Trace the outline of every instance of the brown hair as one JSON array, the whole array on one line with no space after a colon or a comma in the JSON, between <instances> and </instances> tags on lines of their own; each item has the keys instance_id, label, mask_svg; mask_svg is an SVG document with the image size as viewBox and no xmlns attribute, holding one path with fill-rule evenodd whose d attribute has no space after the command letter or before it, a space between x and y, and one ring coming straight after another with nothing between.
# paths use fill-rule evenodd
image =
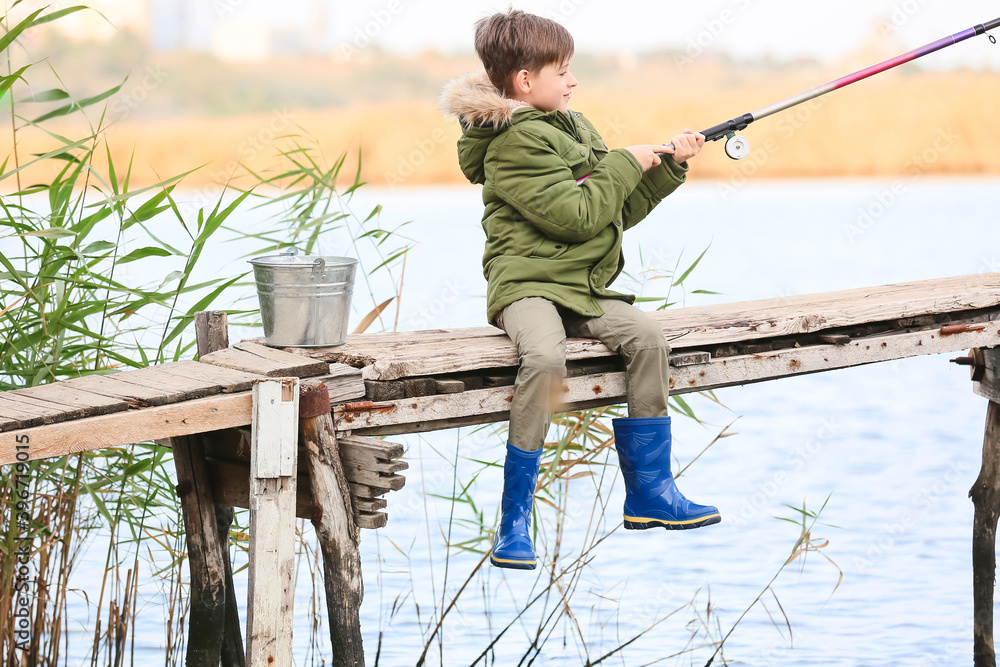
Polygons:
<instances>
[{"instance_id":1,"label":"brown hair","mask_svg":"<svg viewBox=\"0 0 1000 667\"><path fill-rule=\"evenodd\" d=\"M475 25L475 48L491 81L505 96L514 75L523 69L534 73L553 63L560 65L571 58L575 50L573 38L567 30L555 21L518 10L509 10L506 14L500 13L478 20Z\"/></svg>"}]
</instances>

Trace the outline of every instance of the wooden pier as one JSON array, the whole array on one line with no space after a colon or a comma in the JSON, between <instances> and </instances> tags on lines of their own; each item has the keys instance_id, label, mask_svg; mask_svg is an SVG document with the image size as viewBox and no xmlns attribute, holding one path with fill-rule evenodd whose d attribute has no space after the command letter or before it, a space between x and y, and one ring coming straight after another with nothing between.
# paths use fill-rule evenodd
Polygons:
<instances>
[{"instance_id":1,"label":"wooden pier","mask_svg":"<svg viewBox=\"0 0 1000 667\"><path fill-rule=\"evenodd\" d=\"M230 345L223 313L200 313L197 321L199 360L74 379L43 386L0 393L0 464L14 464L20 451L35 459L149 441L173 448L189 544L193 604L188 649L188 664L226 665L290 663L291 561L287 531L297 515L313 520L323 553L335 666L364 664L358 612L362 596L358 530L386 526L387 493L404 485L403 448L378 437L507 420L517 366L516 349L502 330L491 327L352 335L342 347L276 350L254 340ZM1000 274L983 274L828 293L654 312L672 346L670 393L681 394L930 354L972 351L962 362L972 367L973 390L990 399L981 475L971 493L976 508L974 550L977 665L993 664L992 620L995 536L1000 501ZM625 375L621 360L597 340L568 338L562 410L574 410L625 402ZM226 544L232 506L251 507L250 599L246 652L243 647ZM281 577L254 577L259 566Z\"/></svg>"}]
</instances>

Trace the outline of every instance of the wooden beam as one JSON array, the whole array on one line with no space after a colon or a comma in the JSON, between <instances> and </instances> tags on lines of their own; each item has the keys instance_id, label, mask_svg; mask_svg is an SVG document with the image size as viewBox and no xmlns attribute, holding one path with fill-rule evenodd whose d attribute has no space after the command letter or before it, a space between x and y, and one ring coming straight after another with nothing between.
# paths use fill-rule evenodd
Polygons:
<instances>
[{"instance_id":1,"label":"wooden beam","mask_svg":"<svg viewBox=\"0 0 1000 667\"><path fill-rule=\"evenodd\" d=\"M993 273L772 299L659 311L649 314L659 322L674 349L698 348L713 345L818 332L875 323L891 323L923 317L1000 307L1000 274ZM481 369L516 366L517 356L513 344L501 330L493 328L477 328L348 336L348 342L339 347L311 349L303 352L319 359L365 367L365 380L391 380L406 377L435 375ZM611 355L610 351L597 340L569 338L567 342L567 358L571 360Z\"/></svg>"},{"instance_id":2,"label":"wooden beam","mask_svg":"<svg viewBox=\"0 0 1000 667\"><path fill-rule=\"evenodd\" d=\"M253 425L251 445L251 474L247 661L248 667L273 667L277 665L290 665L292 661L292 635L294 600L294 547L295 537L296 449L298 430L298 377L263 380L253 386Z\"/></svg>"},{"instance_id":3,"label":"wooden beam","mask_svg":"<svg viewBox=\"0 0 1000 667\"><path fill-rule=\"evenodd\" d=\"M312 519L323 556L324 580L332 648L331 658L333 667L363 667L365 662L359 613L364 593L361 563L359 550L360 530L355 521L355 512L347 479L341 466L341 458L330 412L330 401L325 388L321 385L310 391L320 395L319 405L326 406L321 414L303 414L301 420L302 440L306 451L310 481L315 505Z\"/></svg>"},{"instance_id":4,"label":"wooden beam","mask_svg":"<svg viewBox=\"0 0 1000 667\"><path fill-rule=\"evenodd\" d=\"M996 533L1000 511L1000 403L992 399L988 403L983 447L981 472L969 493L974 506L973 548L974 646L974 667L996 667L993 614L996 564ZM998 379L995 373L1000 357L1000 349L984 350L988 369L983 383L990 387L995 387Z\"/></svg>"},{"instance_id":5,"label":"wooden beam","mask_svg":"<svg viewBox=\"0 0 1000 667\"><path fill-rule=\"evenodd\" d=\"M41 459L103 448L119 446L248 425L251 421L251 392L224 394L183 402L88 418L84 420L58 423L0 433L0 465L15 462L16 444L26 437L31 444L31 459Z\"/></svg>"},{"instance_id":6,"label":"wooden beam","mask_svg":"<svg viewBox=\"0 0 1000 667\"><path fill-rule=\"evenodd\" d=\"M767 353L713 359L710 363L672 369L670 394L680 394L758 382L891 360L1000 344L1000 331L997 322L987 322L981 329L943 336L937 329L914 332L897 332L857 339L842 345L821 345L785 349ZM447 395L439 395L365 404L344 404L335 407L334 418L337 430L351 430L358 434L385 435L436 430L457 426L508 420L512 387L497 387ZM625 400L625 372L616 372L570 378L564 381L565 410L571 410L621 403Z\"/></svg>"},{"instance_id":7,"label":"wooden beam","mask_svg":"<svg viewBox=\"0 0 1000 667\"><path fill-rule=\"evenodd\" d=\"M18 438L28 438L32 444L30 452L33 459L47 458L89 450L127 445L135 443L246 426L251 423L251 391L220 395L87 418L80 420L20 428L0 433L0 465L14 463ZM358 369L350 369L348 373L341 366L336 373L321 377L333 396L340 401L364 397L364 386ZM117 375L131 375L138 372L122 372Z\"/></svg>"}]
</instances>

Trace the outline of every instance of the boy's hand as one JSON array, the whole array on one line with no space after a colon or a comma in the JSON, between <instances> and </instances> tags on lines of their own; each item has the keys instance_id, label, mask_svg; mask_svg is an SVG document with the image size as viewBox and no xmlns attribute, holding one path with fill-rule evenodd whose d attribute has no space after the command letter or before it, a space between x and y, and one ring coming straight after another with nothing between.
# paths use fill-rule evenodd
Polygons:
<instances>
[{"instance_id":1,"label":"boy's hand","mask_svg":"<svg viewBox=\"0 0 1000 667\"><path fill-rule=\"evenodd\" d=\"M669 150L663 145L649 145L638 145L625 148L634 155L644 172L655 166L661 165L661 158L655 153L672 153L674 150Z\"/></svg>"},{"instance_id":2,"label":"boy's hand","mask_svg":"<svg viewBox=\"0 0 1000 667\"><path fill-rule=\"evenodd\" d=\"M676 136L670 141L671 145L664 145L656 152L672 154L676 163L682 163L693 157L699 153L704 145L706 139L703 134L694 132L687 128L683 133Z\"/></svg>"}]
</instances>

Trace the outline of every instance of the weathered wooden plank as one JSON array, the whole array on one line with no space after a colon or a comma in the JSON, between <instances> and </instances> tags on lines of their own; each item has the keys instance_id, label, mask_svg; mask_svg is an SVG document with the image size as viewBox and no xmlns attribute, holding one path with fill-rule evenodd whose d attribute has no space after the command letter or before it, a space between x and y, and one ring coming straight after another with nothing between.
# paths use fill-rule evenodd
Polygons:
<instances>
[{"instance_id":1,"label":"weathered wooden plank","mask_svg":"<svg viewBox=\"0 0 1000 667\"><path fill-rule=\"evenodd\" d=\"M200 361L270 377L286 376L291 377L311 377L330 373L329 365L325 362L262 345L242 341L231 347L200 357Z\"/></svg>"},{"instance_id":2,"label":"weathered wooden plank","mask_svg":"<svg viewBox=\"0 0 1000 667\"><path fill-rule=\"evenodd\" d=\"M378 473L390 474L403 471L409 468L408 462L399 460L387 461L366 457L362 458L353 456L346 453L342 453L342 459L345 467L354 466L361 470Z\"/></svg>"},{"instance_id":3,"label":"weathered wooden plank","mask_svg":"<svg viewBox=\"0 0 1000 667\"><path fill-rule=\"evenodd\" d=\"M820 345L786 349L764 354L717 358L706 364L675 369L670 378L671 394L678 394L713 389L921 355L956 351L978 346L987 347L1000 345L998 322L988 322L982 331L970 331L942 337L937 330L889 333L867 338L854 339L848 345ZM468 391L461 394L413 398L375 404L374 408L351 409L347 406L335 406L334 418L337 428L355 433L385 435L426 431L508 419L512 390L508 386ZM616 372L565 379L564 384L565 409L580 409L623 402L625 398L625 373Z\"/></svg>"},{"instance_id":4,"label":"weathered wooden plank","mask_svg":"<svg viewBox=\"0 0 1000 667\"><path fill-rule=\"evenodd\" d=\"M409 397L424 396L436 394L436 380L433 378L408 378L403 380L404 396Z\"/></svg>"},{"instance_id":5,"label":"weathered wooden plank","mask_svg":"<svg viewBox=\"0 0 1000 667\"><path fill-rule=\"evenodd\" d=\"M198 378L208 383L212 383L219 388L219 392L232 393L250 390L254 382L263 376L209 364L198 363L198 367L184 366L169 364L157 367L166 372L179 377L186 377L193 372L197 373Z\"/></svg>"},{"instance_id":6,"label":"weathered wooden plank","mask_svg":"<svg viewBox=\"0 0 1000 667\"><path fill-rule=\"evenodd\" d=\"M294 474L297 464L298 384L296 378L286 378L281 381L274 380L255 383L253 391L254 399L253 428L251 442L251 479L288 477ZM261 448L266 448L266 454L254 455ZM291 410L292 404L296 410Z\"/></svg>"},{"instance_id":7,"label":"weathered wooden plank","mask_svg":"<svg viewBox=\"0 0 1000 667\"><path fill-rule=\"evenodd\" d=\"M675 353L669 355L669 364L673 367L679 367L704 364L711 362L711 354L703 351L693 351L689 352Z\"/></svg>"},{"instance_id":8,"label":"weathered wooden plank","mask_svg":"<svg viewBox=\"0 0 1000 667\"><path fill-rule=\"evenodd\" d=\"M446 380L436 380L436 385L435 387L436 393L443 394L459 393L465 390L465 383L460 380Z\"/></svg>"},{"instance_id":9,"label":"weathered wooden plank","mask_svg":"<svg viewBox=\"0 0 1000 667\"><path fill-rule=\"evenodd\" d=\"M251 404L250 392L235 394L223 394L189 401L99 416L73 422L63 422L13 430L0 434L0 466L15 462L15 444L18 438L29 438L31 459L41 459L108 447L116 447L134 443L242 426L250 424Z\"/></svg>"},{"instance_id":10,"label":"weathered wooden plank","mask_svg":"<svg viewBox=\"0 0 1000 667\"><path fill-rule=\"evenodd\" d=\"M327 387L332 403L344 402L365 397L366 393L365 384L361 374L361 370L339 364L331 364L331 368L337 367L334 373L321 375L310 378L311 381L323 382Z\"/></svg>"},{"instance_id":11,"label":"weathered wooden plank","mask_svg":"<svg viewBox=\"0 0 1000 667\"><path fill-rule=\"evenodd\" d=\"M376 401L383 401L405 398L405 386L402 380L388 381L368 380L364 380L366 391L365 395L369 400Z\"/></svg>"},{"instance_id":12,"label":"weathered wooden plank","mask_svg":"<svg viewBox=\"0 0 1000 667\"><path fill-rule=\"evenodd\" d=\"M649 314L661 324L674 349L693 348L765 338L817 332L829 329L936 314L1000 307L1000 274L983 274L826 293L661 311ZM370 334L371 338L355 343L351 335L343 347L310 349L309 354L327 360L365 366L364 379L387 380L517 365L516 351L509 339L498 330L487 328L482 335L450 338L440 332L422 337L420 332L401 334ZM611 352L597 340L569 338L567 342L567 359L609 356Z\"/></svg>"},{"instance_id":13,"label":"weathered wooden plank","mask_svg":"<svg viewBox=\"0 0 1000 667\"><path fill-rule=\"evenodd\" d=\"M379 510L387 507L387 500L383 498L374 498L370 499L362 498L358 498L354 500L359 512L373 513Z\"/></svg>"},{"instance_id":14,"label":"weathered wooden plank","mask_svg":"<svg viewBox=\"0 0 1000 667\"><path fill-rule=\"evenodd\" d=\"M346 476L349 481L355 483L395 491L401 489L405 484L405 477L394 474L385 474L373 471L367 470L356 464L352 464L345 462L343 467Z\"/></svg>"},{"instance_id":15,"label":"weathered wooden plank","mask_svg":"<svg viewBox=\"0 0 1000 667\"><path fill-rule=\"evenodd\" d=\"M165 404L172 401L170 397L159 390L142 385L121 381L121 376L136 374L141 375L145 369L136 370L104 375L88 375L63 381L59 384L70 387L75 387L114 398L119 398L136 407L146 407Z\"/></svg>"},{"instance_id":16,"label":"weathered wooden plank","mask_svg":"<svg viewBox=\"0 0 1000 667\"><path fill-rule=\"evenodd\" d=\"M251 449L251 473L247 656L248 667L268 667L291 664L294 596L294 530L297 471L295 451L298 433L298 378L293 377L260 381L253 385L253 423Z\"/></svg>"},{"instance_id":17,"label":"weathered wooden plank","mask_svg":"<svg viewBox=\"0 0 1000 667\"><path fill-rule=\"evenodd\" d=\"M370 456L376 459L388 460L397 459L403 456L405 452L405 448L402 444L370 437L347 435L338 437L338 445L343 454L347 456Z\"/></svg>"},{"instance_id":18,"label":"weathered wooden plank","mask_svg":"<svg viewBox=\"0 0 1000 667\"><path fill-rule=\"evenodd\" d=\"M377 529L383 527L387 524L388 515L384 513L376 513L360 512L356 520L360 528L367 529Z\"/></svg>"},{"instance_id":19,"label":"weathered wooden plank","mask_svg":"<svg viewBox=\"0 0 1000 667\"><path fill-rule=\"evenodd\" d=\"M121 373L115 376L115 380L153 389L163 394L169 402L185 401L221 393L222 387L218 383L200 378L197 374L199 366L198 362L188 361L180 361ZM170 371L166 370L167 365L171 367Z\"/></svg>"},{"instance_id":20,"label":"weathered wooden plank","mask_svg":"<svg viewBox=\"0 0 1000 667\"><path fill-rule=\"evenodd\" d=\"M45 417L62 414L62 411L57 409L53 406L45 406L29 405L22 401L7 399L0 392L0 417L15 421L18 426L23 427L37 426L45 423Z\"/></svg>"},{"instance_id":21,"label":"weathered wooden plank","mask_svg":"<svg viewBox=\"0 0 1000 667\"><path fill-rule=\"evenodd\" d=\"M349 486L351 491L352 497L358 499L373 499L386 494L391 490L389 489L372 487L366 485L349 482Z\"/></svg>"},{"instance_id":22,"label":"weathered wooden plank","mask_svg":"<svg viewBox=\"0 0 1000 667\"><path fill-rule=\"evenodd\" d=\"M18 389L4 393L5 396L24 396L53 403L62 406L75 413L79 411L81 416L86 416L111 413L126 410L130 407L128 403L119 398L114 398L86 391L78 387L69 386L65 383L59 382L50 384L27 388Z\"/></svg>"}]
</instances>

